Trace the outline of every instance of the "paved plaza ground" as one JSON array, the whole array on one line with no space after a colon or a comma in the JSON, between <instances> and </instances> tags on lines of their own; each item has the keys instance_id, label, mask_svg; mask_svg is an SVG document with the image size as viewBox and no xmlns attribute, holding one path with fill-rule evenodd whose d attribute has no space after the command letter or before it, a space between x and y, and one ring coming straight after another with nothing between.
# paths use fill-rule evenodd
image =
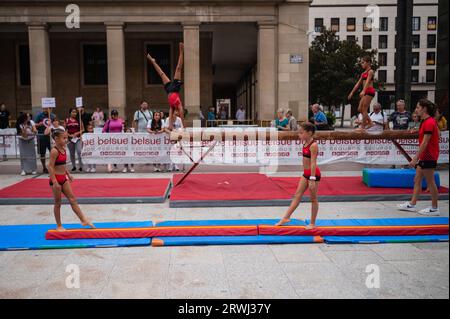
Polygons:
<instances>
[{"instance_id":1,"label":"paved plaza ground","mask_svg":"<svg viewBox=\"0 0 450 319\"><path fill-rule=\"evenodd\" d=\"M183 247L140 247L23 251L0 251L0 298L289 298L449 298L449 243L412 243L408 244L334 245L318 244L227 246ZM285 211L287 207L201 208L170 208L167 201L162 204L122 204L82 205L82 209L96 222L118 221L279 218ZM319 218L361 218L416 217L414 213L396 211L396 202L380 202L320 203ZM24 206L0 206L0 224L35 224L54 223L51 205L28 205ZM26 178L17 175L14 161L0 163L0 189ZM136 178L170 177L172 173L143 173L139 168L136 174L77 174L75 178L117 178L121 177ZM80 288L66 289L67 266L72 264L78 265L80 270ZM370 288L366 286L368 265L376 265L380 271L380 288ZM338 176L361 175L360 171L329 170L324 176ZM302 203L294 218L309 218L310 203ZM63 206L63 222L70 223L77 221L69 206ZM448 200L440 201L442 216L449 216ZM449 186L447 169L440 172L443 186ZM279 176L299 176L299 171L278 173ZM430 203L420 203L424 206Z\"/></svg>"}]
</instances>

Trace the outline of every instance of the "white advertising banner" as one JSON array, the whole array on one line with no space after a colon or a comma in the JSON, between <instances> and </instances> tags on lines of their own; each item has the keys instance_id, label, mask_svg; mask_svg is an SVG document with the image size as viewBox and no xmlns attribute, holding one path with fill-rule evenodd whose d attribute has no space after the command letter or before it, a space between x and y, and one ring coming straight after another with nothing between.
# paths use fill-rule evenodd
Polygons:
<instances>
[{"instance_id":1,"label":"white advertising banner","mask_svg":"<svg viewBox=\"0 0 450 319\"><path fill-rule=\"evenodd\" d=\"M7 128L9 129L0 129L0 156L4 156L5 155L9 157L11 156L15 156L19 154L17 136L17 130L12 128Z\"/></svg>"},{"instance_id":2,"label":"white advertising banner","mask_svg":"<svg viewBox=\"0 0 450 319\"><path fill-rule=\"evenodd\" d=\"M128 133L105 133L97 134L91 133L83 135L83 149L82 153L83 161L88 164L136 164L155 163L160 164L171 163L190 164L192 160L197 161L209 148L214 143L209 141L176 143L170 141L168 134ZM254 140L248 141L238 140L232 141L218 142L212 150L203 160L203 164L248 165L300 165L302 158L302 145L300 141L275 140L268 142L260 140ZM368 164L395 165L406 165L406 160L397 148L389 140L321 140L319 144L318 164L326 164L342 162L350 162ZM443 131L440 138L440 152L439 163L449 163L449 131ZM398 141L412 157L418 151L418 143L416 139Z\"/></svg>"}]
</instances>

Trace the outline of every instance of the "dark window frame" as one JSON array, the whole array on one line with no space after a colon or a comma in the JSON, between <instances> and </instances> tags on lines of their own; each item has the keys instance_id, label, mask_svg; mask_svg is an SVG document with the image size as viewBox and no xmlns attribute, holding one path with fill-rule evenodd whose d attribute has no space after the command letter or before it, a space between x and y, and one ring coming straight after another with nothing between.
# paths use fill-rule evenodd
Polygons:
<instances>
[{"instance_id":1,"label":"dark window frame","mask_svg":"<svg viewBox=\"0 0 450 319\"><path fill-rule=\"evenodd\" d=\"M347 27L346 25L347 32L355 32L356 30L356 18L354 17L349 17L351 18L347 18ZM355 21L354 22L353 24L348 23L351 21ZM351 27L353 28L350 28Z\"/></svg>"},{"instance_id":2,"label":"dark window frame","mask_svg":"<svg viewBox=\"0 0 450 319\"><path fill-rule=\"evenodd\" d=\"M27 88L31 86L31 80L29 50L29 44L25 43L19 43L17 46L16 56L17 62L17 67L16 71L17 75L17 83L18 87L22 87ZM25 65L22 64L24 61ZM21 50L25 49L25 51Z\"/></svg>"},{"instance_id":3,"label":"dark window frame","mask_svg":"<svg viewBox=\"0 0 450 319\"><path fill-rule=\"evenodd\" d=\"M81 81L83 87L108 87L108 67L107 46L107 42L82 42L81 45L81 64L82 74ZM86 72L86 48L91 46L92 47L96 46L99 47L104 47L105 53L104 51L105 56L104 57L105 61L104 72L105 72L104 77L105 75L104 81L101 81L100 75L99 75L101 71L97 60L96 64L98 68L91 73L96 76L96 80L92 82L88 83L87 78L90 72ZM100 60L97 56L95 59ZM96 81L98 83L92 83Z\"/></svg>"},{"instance_id":4,"label":"dark window frame","mask_svg":"<svg viewBox=\"0 0 450 319\"><path fill-rule=\"evenodd\" d=\"M387 49L388 47L388 35L379 35L379 41L378 48L381 49ZM383 39L381 38L386 39L386 40L382 42L381 39ZM382 47L381 44L384 43L386 44Z\"/></svg>"}]
</instances>

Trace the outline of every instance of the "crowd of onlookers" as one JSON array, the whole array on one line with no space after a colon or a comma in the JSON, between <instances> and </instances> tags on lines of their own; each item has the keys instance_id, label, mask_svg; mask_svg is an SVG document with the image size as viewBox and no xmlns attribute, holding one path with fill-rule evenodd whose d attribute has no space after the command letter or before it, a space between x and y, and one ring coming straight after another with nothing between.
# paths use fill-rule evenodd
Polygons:
<instances>
[{"instance_id":1,"label":"crowd of onlookers","mask_svg":"<svg viewBox=\"0 0 450 319\"><path fill-rule=\"evenodd\" d=\"M116 109L111 110L109 118L105 112L98 106L93 113L87 113L83 107L70 109L68 115L65 119L60 119L49 109L43 109L34 119L30 113L20 113L16 121L16 125L21 164L21 175L32 174L37 174L36 151L36 145L42 166L42 173L48 173L46 165L46 156L53 146L51 135L53 129L58 129L66 131L68 135L68 148L72 167L71 171L94 173L98 167L94 164L83 165L81 154L82 150L81 134L99 132L106 133L137 132L155 134L167 133L174 129L183 128L183 124L177 110L171 126L165 112L149 110L148 101L142 101L139 108L134 114L131 126L125 120L119 117L119 113ZM0 129L8 128L11 117L4 104L1 104ZM179 167L174 164L153 164L154 172L169 171L180 171ZM125 164L122 172L135 172L134 164ZM115 172L118 168L117 164L106 165L108 172Z\"/></svg>"}]
</instances>

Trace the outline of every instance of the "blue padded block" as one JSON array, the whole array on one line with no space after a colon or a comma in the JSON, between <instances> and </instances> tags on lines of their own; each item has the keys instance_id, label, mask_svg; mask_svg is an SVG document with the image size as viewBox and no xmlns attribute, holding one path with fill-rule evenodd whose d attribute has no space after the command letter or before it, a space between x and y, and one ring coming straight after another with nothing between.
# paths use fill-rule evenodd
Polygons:
<instances>
[{"instance_id":1,"label":"blue padded block","mask_svg":"<svg viewBox=\"0 0 450 319\"><path fill-rule=\"evenodd\" d=\"M411 218L391 218L369 219L330 219L316 220L316 226L407 226L430 225L445 225L449 224L449 217L413 217ZM305 223L310 224L310 220L308 218Z\"/></svg>"},{"instance_id":2,"label":"blue padded block","mask_svg":"<svg viewBox=\"0 0 450 319\"><path fill-rule=\"evenodd\" d=\"M161 240L164 242L164 246L184 246L207 245L240 245L247 244L251 245L260 244L283 244L306 243L314 243L314 236L206 236L204 237L169 237L153 238L156 240Z\"/></svg>"},{"instance_id":3,"label":"blue padded block","mask_svg":"<svg viewBox=\"0 0 450 319\"><path fill-rule=\"evenodd\" d=\"M275 225L281 219L250 219L248 220L188 220L170 221L166 221L160 222L155 224L155 227L165 227L188 226L236 226L271 225ZM291 222L286 224L292 226L306 226L305 222L301 220L297 220L293 219Z\"/></svg>"},{"instance_id":4,"label":"blue padded block","mask_svg":"<svg viewBox=\"0 0 450 319\"><path fill-rule=\"evenodd\" d=\"M414 188L414 183L415 169L383 169L363 168L363 175L367 176L363 179L366 184L370 187L399 188ZM440 177L437 171L434 175L436 184L439 189L440 185ZM425 179L423 179L422 184L423 189L427 188L427 184Z\"/></svg>"},{"instance_id":5,"label":"blue padded block","mask_svg":"<svg viewBox=\"0 0 450 319\"><path fill-rule=\"evenodd\" d=\"M423 242L448 242L450 236L446 235L425 235L421 236L323 236L324 239L327 244L353 244L351 243L360 244L367 244L390 243L400 243Z\"/></svg>"},{"instance_id":6,"label":"blue padded block","mask_svg":"<svg viewBox=\"0 0 450 319\"><path fill-rule=\"evenodd\" d=\"M102 248L111 247L134 246L149 246L151 242L151 238L99 239L92 239L54 240L46 240L45 235L47 231L56 227L56 224L38 224L36 225L6 225L0 226L0 250L26 250L49 249L78 248ZM102 223L95 223L96 227L101 228L119 228L142 227L150 227L154 224L149 221L144 222L124 222ZM65 229L81 228L80 224L64 224Z\"/></svg>"}]
</instances>

